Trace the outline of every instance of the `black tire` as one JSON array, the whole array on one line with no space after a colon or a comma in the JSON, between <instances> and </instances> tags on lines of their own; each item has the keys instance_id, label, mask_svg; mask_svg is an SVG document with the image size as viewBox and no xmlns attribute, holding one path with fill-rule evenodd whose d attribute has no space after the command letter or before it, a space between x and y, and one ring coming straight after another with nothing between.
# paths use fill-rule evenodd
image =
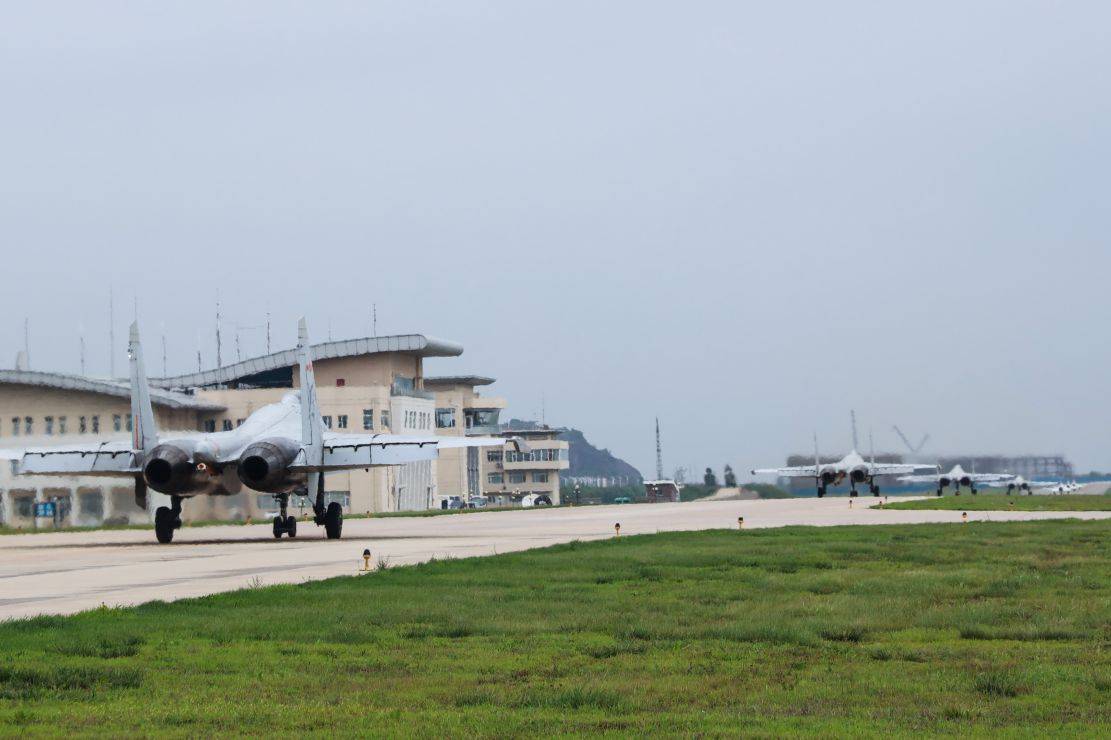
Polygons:
<instances>
[{"instance_id":1,"label":"black tire","mask_svg":"<svg viewBox=\"0 0 1111 740\"><path fill-rule=\"evenodd\" d=\"M818 498L822 498L825 496L826 492L825 488L823 487L817 489L817 496Z\"/></svg>"},{"instance_id":2,"label":"black tire","mask_svg":"<svg viewBox=\"0 0 1111 740\"><path fill-rule=\"evenodd\" d=\"M327 539L338 539L341 537L343 517L342 514L342 506L337 502L333 502L328 505L325 515L325 520L324 525Z\"/></svg>"},{"instance_id":3,"label":"black tire","mask_svg":"<svg viewBox=\"0 0 1111 740\"><path fill-rule=\"evenodd\" d=\"M158 543L166 544L172 542L175 525L180 526L177 519L168 507L160 507L156 510L155 517L155 530Z\"/></svg>"},{"instance_id":4,"label":"black tire","mask_svg":"<svg viewBox=\"0 0 1111 740\"><path fill-rule=\"evenodd\" d=\"M943 493L942 489L938 489L936 495L937 497L941 497L943 494Z\"/></svg>"},{"instance_id":5,"label":"black tire","mask_svg":"<svg viewBox=\"0 0 1111 740\"><path fill-rule=\"evenodd\" d=\"M287 535L291 538L295 538L297 531L297 521L295 517L291 515L287 517L286 524L286 531Z\"/></svg>"},{"instance_id":6,"label":"black tire","mask_svg":"<svg viewBox=\"0 0 1111 740\"><path fill-rule=\"evenodd\" d=\"M275 516L273 523L273 535L275 539L280 539L285 530L285 526L281 516Z\"/></svg>"},{"instance_id":7,"label":"black tire","mask_svg":"<svg viewBox=\"0 0 1111 740\"><path fill-rule=\"evenodd\" d=\"M872 492L875 497L879 497L880 495L880 489L877 485L877 487L874 487Z\"/></svg>"}]
</instances>

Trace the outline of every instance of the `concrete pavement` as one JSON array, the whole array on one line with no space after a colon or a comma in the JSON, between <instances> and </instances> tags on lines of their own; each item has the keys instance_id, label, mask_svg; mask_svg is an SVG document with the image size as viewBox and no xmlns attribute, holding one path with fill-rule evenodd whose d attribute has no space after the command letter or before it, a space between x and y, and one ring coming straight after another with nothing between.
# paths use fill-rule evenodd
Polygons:
<instances>
[{"instance_id":1,"label":"concrete pavement","mask_svg":"<svg viewBox=\"0 0 1111 740\"><path fill-rule=\"evenodd\" d=\"M475 513L432 517L401 517L345 520L342 540L325 541L322 528L301 521L298 539L274 541L270 524L182 528L171 545L158 545L151 530L90 531L0 536L0 618L72 613L104 605L131 605L157 599L172 600L263 584L288 583L356 573L362 565L361 552L369 547L375 560L385 556L391 565L411 564L435 558L479 556L538 547L569 541L613 537L615 523L621 523L621 536L667 531L737 528L737 516L744 516L746 528L783 526L960 522L960 511L907 511L870 509L876 499L860 497L850 510L847 497L742 501L701 501L677 504L603 506ZM969 512L969 520L1111 519L1111 512L998 512Z\"/></svg>"}]
</instances>

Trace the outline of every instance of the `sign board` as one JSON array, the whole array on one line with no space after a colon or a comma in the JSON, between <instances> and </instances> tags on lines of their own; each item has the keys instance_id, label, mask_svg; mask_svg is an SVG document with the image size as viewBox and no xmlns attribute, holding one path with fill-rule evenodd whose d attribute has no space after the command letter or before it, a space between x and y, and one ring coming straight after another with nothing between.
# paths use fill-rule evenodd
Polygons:
<instances>
[{"instance_id":1,"label":"sign board","mask_svg":"<svg viewBox=\"0 0 1111 740\"><path fill-rule=\"evenodd\" d=\"M52 502L36 502L34 506L34 514L36 518L54 518L56 511L56 503L51 501Z\"/></svg>"}]
</instances>

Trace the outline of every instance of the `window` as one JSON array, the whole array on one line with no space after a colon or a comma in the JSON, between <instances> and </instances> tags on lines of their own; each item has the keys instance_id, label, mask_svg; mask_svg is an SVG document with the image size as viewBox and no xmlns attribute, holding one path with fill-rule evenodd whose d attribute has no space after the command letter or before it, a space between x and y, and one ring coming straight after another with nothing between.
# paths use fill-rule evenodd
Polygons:
<instances>
[{"instance_id":1,"label":"window","mask_svg":"<svg viewBox=\"0 0 1111 740\"><path fill-rule=\"evenodd\" d=\"M91 418L91 431L95 434L99 433L100 429L99 416L94 414Z\"/></svg>"},{"instance_id":2,"label":"window","mask_svg":"<svg viewBox=\"0 0 1111 740\"><path fill-rule=\"evenodd\" d=\"M524 472L509 472L509 484L521 484L525 482L526 476Z\"/></svg>"},{"instance_id":3,"label":"window","mask_svg":"<svg viewBox=\"0 0 1111 740\"><path fill-rule=\"evenodd\" d=\"M236 421L235 425L236 427L240 427L244 423L245 419L239 417Z\"/></svg>"},{"instance_id":4,"label":"window","mask_svg":"<svg viewBox=\"0 0 1111 740\"><path fill-rule=\"evenodd\" d=\"M45 416L44 419L45 434L49 435L53 435L54 431L54 416Z\"/></svg>"},{"instance_id":5,"label":"window","mask_svg":"<svg viewBox=\"0 0 1111 740\"><path fill-rule=\"evenodd\" d=\"M499 473L488 473L488 484L499 485L503 484L503 474Z\"/></svg>"},{"instance_id":6,"label":"window","mask_svg":"<svg viewBox=\"0 0 1111 740\"><path fill-rule=\"evenodd\" d=\"M345 385L345 379L343 378L337 378L336 381L335 385L338 387L344 387Z\"/></svg>"},{"instance_id":7,"label":"window","mask_svg":"<svg viewBox=\"0 0 1111 740\"><path fill-rule=\"evenodd\" d=\"M29 416L24 417L24 434L29 436L33 434L33 418Z\"/></svg>"},{"instance_id":8,"label":"window","mask_svg":"<svg viewBox=\"0 0 1111 740\"><path fill-rule=\"evenodd\" d=\"M79 434L86 434L88 430L87 417L81 416L79 419Z\"/></svg>"},{"instance_id":9,"label":"window","mask_svg":"<svg viewBox=\"0 0 1111 740\"><path fill-rule=\"evenodd\" d=\"M363 430L372 430L374 427L374 416L373 409L363 409Z\"/></svg>"},{"instance_id":10,"label":"window","mask_svg":"<svg viewBox=\"0 0 1111 740\"><path fill-rule=\"evenodd\" d=\"M486 456L488 462L501 462L503 458L503 451L495 449L489 449Z\"/></svg>"},{"instance_id":11,"label":"window","mask_svg":"<svg viewBox=\"0 0 1111 740\"><path fill-rule=\"evenodd\" d=\"M18 436L20 432L20 417L13 417L11 421L12 421L12 436Z\"/></svg>"},{"instance_id":12,"label":"window","mask_svg":"<svg viewBox=\"0 0 1111 740\"><path fill-rule=\"evenodd\" d=\"M222 422L222 431L231 431L233 428L233 424L231 419L224 419Z\"/></svg>"},{"instance_id":13,"label":"window","mask_svg":"<svg viewBox=\"0 0 1111 740\"><path fill-rule=\"evenodd\" d=\"M122 417L118 414L113 414L113 431L118 432L122 431Z\"/></svg>"},{"instance_id":14,"label":"window","mask_svg":"<svg viewBox=\"0 0 1111 740\"><path fill-rule=\"evenodd\" d=\"M58 433L61 435L65 435L67 430L67 416L58 416Z\"/></svg>"},{"instance_id":15,"label":"window","mask_svg":"<svg viewBox=\"0 0 1111 740\"><path fill-rule=\"evenodd\" d=\"M391 426L390 419L390 412L387 410L382 410L380 416L380 423L383 428L388 428Z\"/></svg>"},{"instance_id":16,"label":"window","mask_svg":"<svg viewBox=\"0 0 1111 740\"><path fill-rule=\"evenodd\" d=\"M205 419L203 425L205 432L210 433L215 432L216 428L216 423L215 419Z\"/></svg>"},{"instance_id":17,"label":"window","mask_svg":"<svg viewBox=\"0 0 1111 740\"><path fill-rule=\"evenodd\" d=\"M346 429L348 426L348 415L344 414L337 416L337 428L342 429Z\"/></svg>"},{"instance_id":18,"label":"window","mask_svg":"<svg viewBox=\"0 0 1111 740\"><path fill-rule=\"evenodd\" d=\"M126 428L129 432L133 431L133 418L131 414L126 414Z\"/></svg>"},{"instance_id":19,"label":"window","mask_svg":"<svg viewBox=\"0 0 1111 740\"><path fill-rule=\"evenodd\" d=\"M549 479L549 472L533 472L532 476L534 483L547 483Z\"/></svg>"},{"instance_id":20,"label":"window","mask_svg":"<svg viewBox=\"0 0 1111 740\"><path fill-rule=\"evenodd\" d=\"M323 426L329 429L333 428L332 427L332 415L323 415L322 420Z\"/></svg>"}]
</instances>

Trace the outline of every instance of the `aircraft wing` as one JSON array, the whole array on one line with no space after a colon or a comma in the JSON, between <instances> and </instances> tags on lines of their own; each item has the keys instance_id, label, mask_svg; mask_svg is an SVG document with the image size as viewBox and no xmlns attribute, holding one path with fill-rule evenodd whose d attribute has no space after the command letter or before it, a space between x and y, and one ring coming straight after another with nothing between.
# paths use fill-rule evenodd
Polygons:
<instances>
[{"instance_id":1,"label":"aircraft wing","mask_svg":"<svg viewBox=\"0 0 1111 740\"><path fill-rule=\"evenodd\" d=\"M982 473L978 474L968 474L968 476L972 481L990 483L1004 483L1014 479L1015 475L1005 474L997 474Z\"/></svg>"},{"instance_id":2,"label":"aircraft wing","mask_svg":"<svg viewBox=\"0 0 1111 740\"><path fill-rule=\"evenodd\" d=\"M934 483L938 481L939 477L936 473L931 475L904 475L897 478L898 482L915 483Z\"/></svg>"},{"instance_id":3,"label":"aircraft wing","mask_svg":"<svg viewBox=\"0 0 1111 740\"><path fill-rule=\"evenodd\" d=\"M511 443L520 449L523 444L519 440L496 437L467 437L419 436L384 434L334 434L325 434L323 442L323 459L320 467L295 463L291 468L306 470L337 471L388 465L397 465L413 462L437 459L440 450L468 447L501 447Z\"/></svg>"},{"instance_id":4,"label":"aircraft wing","mask_svg":"<svg viewBox=\"0 0 1111 740\"><path fill-rule=\"evenodd\" d=\"M76 446L62 447L36 448L24 450L19 465L19 474L37 474L111 476L132 477L141 472L136 460L137 454L129 442L118 442L101 442L82 447Z\"/></svg>"},{"instance_id":5,"label":"aircraft wing","mask_svg":"<svg viewBox=\"0 0 1111 740\"><path fill-rule=\"evenodd\" d=\"M817 471L815 466L797 466L795 467L789 467L769 469L760 469L750 470L751 474L758 475L774 475L787 478L798 477L817 477Z\"/></svg>"},{"instance_id":6,"label":"aircraft wing","mask_svg":"<svg viewBox=\"0 0 1111 740\"><path fill-rule=\"evenodd\" d=\"M934 475L930 476L928 480L937 480L937 466L930 464L923 464L907 463L903 464L883 463L870 463L869 466L871 474L880 476L889 475L911 475L919 471L933 471Z\"/></svg>"}]
</instances>

